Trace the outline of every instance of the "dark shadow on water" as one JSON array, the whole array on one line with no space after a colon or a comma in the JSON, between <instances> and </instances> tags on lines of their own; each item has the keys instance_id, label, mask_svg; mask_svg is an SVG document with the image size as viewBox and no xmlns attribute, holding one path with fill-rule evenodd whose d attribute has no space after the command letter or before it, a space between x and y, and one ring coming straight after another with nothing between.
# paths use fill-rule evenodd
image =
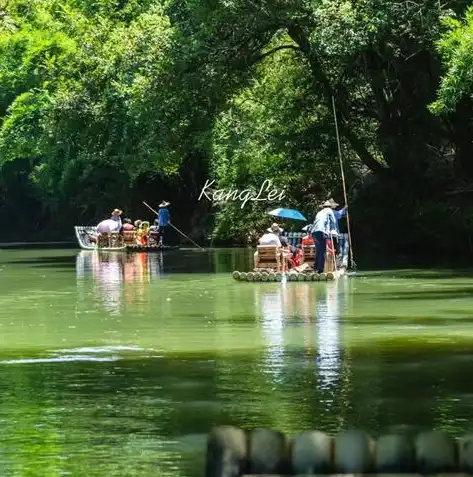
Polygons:
<instances>
[{"instance_id":1,"label":"dark shadow on water","mask_svg":"<svg viewBox=\"0 0 473 477\"><path fill-rule=\"evenodd\" d=\"M461 312L460 311L452 312L448 311L444 320L436 318L432 320L432 316L425 316L413 314L407 317L405 316L402 317L402 326L428 326L429 328L434 327L444 327L447 321L452 326L473 323L473 318L472 313L467 311ZM350 318L350 324L373 326L379 325L382 326L393 326L394 322L399 321L399 316L394 315L384 315L381 317L373 317L371 316L367 318L361 317L354 317ZM464 317L459 316L455 317L449 316L451 312L460 315L467 315ZM414 328L412 331L415 332Z\"/></svg>"},{"instance_id":2,"label":"dark shadow on water","mask_svg":"<svg viewBox=\"0 0 473 477\"><path fill-rule=\"evenodd\" d=\"M422 289L421 291L401 290L391 290L384 288L382 292L378 290L373 292L363 292L363 296L368 297L374 300L393 300L393 299L418 301L419 300L440 300L473 297L473 285L455 286L454 287L450 286L446 289L440 287L437 289Z\"/></svg>"},{"instance_id":3,"label":"dark shadow on water","mask_svg":"<svg viewBox=\"0 0 473 477\"><path fill-rule=\"evenodd\" d=\"M159 262L163 274L195 274L230 273L235 270L248 271L253 268L253 255L256 249L246 248L235 248L233 249L208 249L204 251L199 249L183 249L176 251L153 252L148 254L150 263ZM393 261L391 257L369 257L365 260L358 259L357 278L368 278L425 279L431 280L463 277L468 278L473 276L473 269L465 269L464 264L440 264L433 269L431 261L427 263L422 262L414 263L403 260ZM77 253L64 249L57 251L57 255L51 255L51 250L25 250L24 256L18 256L18 250L12 251L11 258L8 253L4 254L2 263L24 265L36 268L52 268L68 270L74 267L77 255L86 254L95 254L100 262L108 263L112 262L127 263L133 260L133 255L142 255L138 253L82 251Z\"/></svg>"},{"instance_id":4,"label":"dark shadow on water","mask_svg":"<svg viewBox=\"0 0 473 477\"><path fill-rule=\"evenodd\" d=\"M20 265L27 265L34 268L64 268L68 270L75 267L76 259L74 255L66 255L64 256L54 256L44 257L40 256L36 258L28 259L13 259L10 261L5 261L1 263Z\"/></svg>"},{"instance_id":5,"label":"dark shadow on water","mask_svg":"<svg viewBox=\"0 0 473 477\"><path fill-rule=\"evenodd\" d=\"M473 278L473 269L457 268L451 268L419 269L420 270L412 269L387 269L385 268L378 271L357 272L357 277L375 278L379 277L384 278L411 279L424 279L429 280L459 278Z\"/></svg>"}]
</instances>

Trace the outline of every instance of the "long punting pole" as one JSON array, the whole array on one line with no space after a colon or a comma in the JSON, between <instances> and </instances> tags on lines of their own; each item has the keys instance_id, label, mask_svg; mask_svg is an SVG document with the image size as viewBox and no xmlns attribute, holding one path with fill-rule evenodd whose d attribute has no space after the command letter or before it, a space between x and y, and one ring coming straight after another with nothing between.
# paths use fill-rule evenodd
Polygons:
<instances>
[{"instance_id":1,"label":"long punting pole","mask_svg":"<svg viewBox=\"0 0 473 477\"><path fill-rule=\"evenodd\" d=\"M339 158L341 174L343 189L344 194L345 206L348 206L348 204L346 188L344 172L342 157L340 139L339 134L335 103L334 97L332 95L332 102L336 133L338 149ZM348 210L346 211L347 225L349 243L350 255L352 266L356 267L353 257L353 252L350 227L349 214Z\"/></svg>"},{"instance_id":2,"label":"long punting pole","mask_svg":"<svg viewBox=\"0 0 473 477\"><path fill-rule=\"evenodd\" d=\"M173 228L185 238L188 240L197 247L202 250L204 250L203 248L186 235L170 222L169 221L169 225ZM148 204L144 201L142 201L143 204L154 213L158 216L158 212L155 210Z\"/></svg>"}]
</instances>

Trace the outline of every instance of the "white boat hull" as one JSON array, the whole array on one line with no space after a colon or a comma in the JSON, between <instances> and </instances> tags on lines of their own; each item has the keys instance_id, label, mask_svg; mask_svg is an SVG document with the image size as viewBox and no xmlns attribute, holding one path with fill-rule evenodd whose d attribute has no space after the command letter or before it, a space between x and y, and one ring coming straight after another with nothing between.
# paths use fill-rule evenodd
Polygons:
<instances>
[{"instance_id":1,"label":"white boat hull","mask_svg":"<svg viewBox=\"0 0 473 477\"><path fill-rule=\"evenodd\" d=\"M125 245L118 247L98 247L96 243L90 239L93 237L97 237L97 228L94 226L74 226L76 238L81 249L91 251L95 250L100 251L116 251L139 252L160 252L168 250L178 250L180 246L169 246L165 245L161 246L149 246L129 245Z\"/></svg>"},{"instance_id":2,"label":"white boat hull","mask_svg":"<svg viewBox=\"0 0 473 477\"><path fill-rule=\"evenodd\" d=\"M74 226L75 234L78 242L81 249L86 250L111 251L125 251L127 247L126 246L116 247L98 247L97 244L91 241L90 238L97 235L95 226Z\"/></svg>"}]
</instances>

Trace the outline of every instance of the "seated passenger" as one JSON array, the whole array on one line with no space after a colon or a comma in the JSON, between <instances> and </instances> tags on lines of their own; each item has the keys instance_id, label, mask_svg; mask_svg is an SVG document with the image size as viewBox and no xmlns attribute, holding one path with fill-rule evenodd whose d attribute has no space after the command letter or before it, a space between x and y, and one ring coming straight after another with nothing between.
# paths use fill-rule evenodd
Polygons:
<instances>
[{"instance_id":1,"label":"seated passenger","mask_svg":"<svg viewBox=\"0 0 473 477\"><path fill-rule=\"evenodd\" d=\"M280 234L284 231L278 225L277 223L273 223L271 227L267 229L267 232L259 239L258 243L259 245L270 246L272 245L278 247L282 247L280 239ZM259 255L257 250L254 255L254 268L259 268Z\"/></svg>"},{"instance_id":2,"label":"seated passenger","mask_svg":"<svg viewBox=\"0 0 473 477\"><path fill-rule=\"evenodd\" d=\"M296 267L300 266L303 260L303 251L302 244L300 244L296 249L293 255L292 262L292 266L294 267Z\"/></svg>"},{"instance_id":3,"label":"seated passenger","mask_svg":"<svg viewBox=\"0 0 473 477\"><path fill-rule=\"evenodd\" d=\"M148 221L143 221L142 224L142 228L145 235L147 237L149 233L150 229L150 222Z\"/></svg>"},{"instance_id":4,"label":"seated passenger","mask_svg":"<svg viewBox=\"0 0 473 477\"><path fill-rule=\"evenodd\" d=\"M136 220L134 223L136 233L135 238L137 246L138 245L142 245L142 237L141 239L142 231L142 221L140 220Z\"/></svg>"},{"instance_id":5,"label":"seated passenger","mask_svg":"<svg viewBox=\"0 0 473 477\"><path fill-rule=\"evenodd\" d=\"M259 245L275 245L281 247L280 234L284 231L278 225L277 223L273 223L270 228L268 228L266 233L259 239Z\"/></svg>"},{"instance_id":6,"label":"seated passenger","mask_svg":"<svg viewBox=\"0 0 473 477\"><path fill-rule=\"evenodd\" d=\"M286 268L291 268L293 265L293 260L295 251L296 252L297 248L289 244L288 240L285 236L281 236L280 239L281 244L282 248L282 254L285 260L286 264Z\"/></svg>"},{"instance_id":7,"label":"seated passenger","mask_svg":"<svg viewBox=\"0 0 473 477\"><path fill-rule=\"evenodd\" d=\"M286 237L283 236L279 239L281 240L282 248L283 255L286 261L287 268L293 268L298 266L301 264L303 255L302 245L300 243L297 247L289 244Z\"/></svg>"},{"instance_id":8,"label":"seated passenger","mask_svg":"<svg viewBox=\"0 0 473 477\"><path fill-rule=\"evenodd\" d=\"M136 234L137 244L142 246L146 246L148 244L149 222L145 221L141 222L140 220L140 225L138 229Z\"/></svg>"},{"instance_id":9,"label":"seated passenger","mask_svg":"<svg viewBox=\"0 0 473 477\"><path fill-rule=\"evenodd\" d=\"M307 233L302 239L302 245L314 245L313 237L312 237L311 233Z\"/></svg>"},{"instance_id":10,"label":"seated passenger","mask_svg":"<svg viewBox=\"0 0 473 477\"><path fill-rule=\"evenodd\" d=\"M130 219L129 218L125 218L123 222L122 230L125 231L134 231L135 229L135 228L132 223Z\"/></svg>"},{"instance_id":11,"label":"seated passenger","mask_svg":"<svg viewBox=\"0 0 473 477\"><path fill-rule=\"evenodd\" d=\"M113 232L119 232L122 226L122 224L120 216L123 212L119 209L114 209L111 214L111 218L102 221L98 224L96 229L99 235L104 235Z\"/></svg>"}]
</instances>

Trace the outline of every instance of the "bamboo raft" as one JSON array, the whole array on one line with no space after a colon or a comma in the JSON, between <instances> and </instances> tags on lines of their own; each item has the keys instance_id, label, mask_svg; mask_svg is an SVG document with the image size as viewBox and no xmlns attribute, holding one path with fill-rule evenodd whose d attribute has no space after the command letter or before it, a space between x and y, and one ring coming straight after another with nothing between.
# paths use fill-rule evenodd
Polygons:
<instances>
[{"instance_id":1,"label":"bamboo raft","mask_svg":"<svg viewBox=\"0 0 473 477\"><path fill-rule=\"evenodd\" d=\"M351 430L341 432L334 436L317 431L309 431L290 436L278 431L269 429L256 429L247 431L231 426L223 426L212 429L208 436L205 471L205 477L247 477L259 475L273 476L324 475L333 477L343 475L381 475L418 477L428 475L458 476L473 475L473 434L456 439L441 431L407 432L382 435L375 439L363 431Z\"/></svg>"},{"instance_id":2,"label":"bamboo raft","mask_svg":"<svg viewBox=\"0 0 473 477\"><path fill-rule=\"evenodd\" d=\"M247 272L233 271L232 276L236 281L259 282L281 282L284 275L285 275L288 281L332 281L344 275L344 270L339 270L325 273L305 272L294 272L290 271L285 273L269 270L267 271L259 271Z\"/></svg>"}]
</instances>

